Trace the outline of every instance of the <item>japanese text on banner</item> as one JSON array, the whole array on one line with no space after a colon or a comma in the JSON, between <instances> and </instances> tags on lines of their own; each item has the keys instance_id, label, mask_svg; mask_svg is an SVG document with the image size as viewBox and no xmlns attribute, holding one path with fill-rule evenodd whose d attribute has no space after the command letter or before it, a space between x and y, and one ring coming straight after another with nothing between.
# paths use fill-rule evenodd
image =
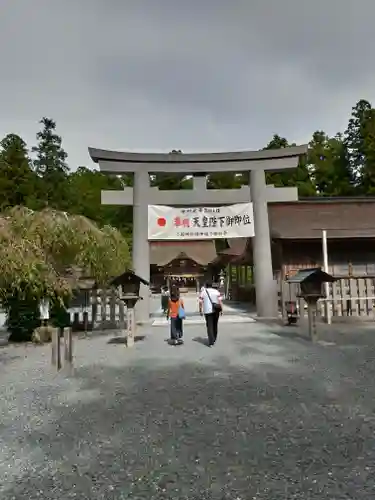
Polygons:
<instances>
[{"instance_id":1,"label":"japanese text on banner","mask_svg":"<svg viewBox=\"0 0 375 500\"><path fill-rule=\"evenodd\" d=\"M209 207L177 208L162 206L149 206L149 239L205 239L247 237L254 236L252 204L238 204L234 205L221 207Z\"/></svg>"}]
</instances>

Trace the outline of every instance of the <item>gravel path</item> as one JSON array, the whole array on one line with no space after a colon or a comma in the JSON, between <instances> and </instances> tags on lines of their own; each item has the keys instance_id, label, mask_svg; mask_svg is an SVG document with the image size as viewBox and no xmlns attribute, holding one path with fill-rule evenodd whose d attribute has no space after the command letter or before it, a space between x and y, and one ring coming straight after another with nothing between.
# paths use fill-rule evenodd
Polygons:
<instances>
[{"instance_id":1,"label":"gravel path","mask_svg":"<svg viewBox=\"0 0 375 500\"><path fill-rule=\"evenodd\" d=\"M0 349L1 400L0 445L0 500L67 499L180 499L198 500L305 499L371 499L375 484L375 425L374 408L375 342L369 337L367 343L323 346L273 335L270 326L258 323L223 325L218 343L212 350L204 346L204 333L199 325L186 327L184 347L171 347L165 341L168 333L162 328L149 328L144 339L130 349L106 336L76 341L76 365L74 376L56 375L50 370L50 346L7 347Z\"/></svg>"}]
</instances>

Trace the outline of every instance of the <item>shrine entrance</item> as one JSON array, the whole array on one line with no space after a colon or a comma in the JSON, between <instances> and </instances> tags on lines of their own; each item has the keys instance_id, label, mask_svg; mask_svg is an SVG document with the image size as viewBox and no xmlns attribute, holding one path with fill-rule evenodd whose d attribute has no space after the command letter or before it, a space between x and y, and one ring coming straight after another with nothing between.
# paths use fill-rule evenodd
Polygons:
<instances>
[{"instance_id":1,"label":"shrine entrance","mask_svg":"<svg viewBox=\"0 0 375 500\"><path fill-rule=\"evenodd\" d=\"M175 274L165 274L165 280L169 289L173 284L177 285L181 293L193 292L197 292L199 289L199 284L203 282L203 275Z\"/></svg>"},{"instance_id":2,"label":"shrine entrance","mask_svg":"<svg viewBox=\"0 0 375 500\"><path fill-rule=\"evenodd\" d=\"M292 187L278 188L266 185L265 171L279 171L297 167L300 156L307 154L307 145L283 148L278 150L264 150L252 152L193 154L170 153L166 154L148 154L111 151L89 148L90 156L95 163L99 163L100 170L104 173L118 175L134 173L134 188L127 187L120 191L102 191L102 203L108 205L133 205L133 265L134 271L148 281L150 277L150 252L148 232L148 213L149 205L178 206L182 207L221 206L239 203L252 203L254 216L254 225L253 252L257 315L261 317L273 318L277 317L277 288L273 278L271 248L268 215L268 203L298 200L297 189ZM193 176L193 189L164 191L150 187L150 175L161 172L180 173ZM207 174L212 172L249 172L249 186L243 186L239 189L207 190ZM136 313L138 323L148 322L150 317L150 300L148 287L141 287L142 300L138 302ZM192 237L198 239L201 235L197 229Z\"/></svg>"},{"instance_id":3,"label":"shrine entrance","mask_svg":"<svg viewBox=\"0 0 375 500\"><path fill-rule=\"evenodd\" d=\"M198 284L201 284L210 277L210 270L211 264L218 257L214 240L188 241L174 241L162 240L160 241L150 241L150 281L154 291L159 290L163 286L169 286L172 282L176 282L181 287L193 291L200 289Z\"/></svg>"}]
</instances>

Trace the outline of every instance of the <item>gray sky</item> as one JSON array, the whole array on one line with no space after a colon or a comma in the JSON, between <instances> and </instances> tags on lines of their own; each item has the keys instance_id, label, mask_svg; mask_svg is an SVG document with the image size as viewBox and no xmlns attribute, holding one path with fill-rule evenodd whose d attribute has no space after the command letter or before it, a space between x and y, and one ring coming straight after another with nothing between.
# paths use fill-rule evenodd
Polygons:
<instances>
[{"instance_id":1,"label":"gray sky","mask_svg":"<svg viewBox=\"0 0 375 500\"><path fill-rule=\"evenodd\" d=\"M191 152L261 149L277 133L299 143L308 142L316 129L323 129L332 134L345 129L352 106L362 97L371 101L375 97L374 30L375 0L27 0L0 0L1 93L0 136L12 132L20 134L31 147L34 143L40 117L47 116L55 119L73 170L79 165L91 165L87 151L87 146L135 151L168 151L175 149Z\"/></svg>"}]
</instances>

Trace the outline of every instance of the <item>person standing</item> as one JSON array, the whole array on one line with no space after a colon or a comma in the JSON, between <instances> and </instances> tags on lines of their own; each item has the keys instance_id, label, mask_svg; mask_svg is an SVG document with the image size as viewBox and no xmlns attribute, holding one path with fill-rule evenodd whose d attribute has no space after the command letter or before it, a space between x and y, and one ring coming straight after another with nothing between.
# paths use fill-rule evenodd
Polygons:
<instances>
[{"instance_id":1,"label":"person standing","mask_svg":"<svg viewBox=\"0 0 375 500\"><path fill-rule=\"evenodd\" d=\"M173 282L171 285L170 292L170 296L174 295L175 296L179 297L180 295L179 287L178 287L176 282Z\"/></svg>"},{"instance_id":2,"label":"person standing","mask_svg":"<svg viewBox=\"0 0 375 500\"><path fill-rule=\"evenodd\" d=\"M207 333L208 337L209 347L212 347L216 342L218 334L218 324L219 318L222 313L222 299L220 293L217 289L213 287L211 282L208 282L204 288L202 288L199 299L199 306L200 314L205 316Z\"/></svg>"},{"instance_id":3,"label":"person standing","mask_svg":"<svg viewBox=\"0 0 375 500\"><path fill-rule=\"evenodd\" d=\"M167 286L163 286L162 288L161 295L161 304L162 310L164 314L167 314L168 309L168 305L170 294L169 290Z\"/></svg>"},{"instance_id":4,"label":"person standing","mask_svg":"<svg viewBox=\"0 0 375 500\"><path fill-rule=\"evenodd\" d=\"M171 293L168 305L168 310L167 317L170 321L170 329L171 343L174 345L179 345L183 344L183 320L185 317L185 313L184 302L177 293Z\"/></svg>"}]
</instances>

